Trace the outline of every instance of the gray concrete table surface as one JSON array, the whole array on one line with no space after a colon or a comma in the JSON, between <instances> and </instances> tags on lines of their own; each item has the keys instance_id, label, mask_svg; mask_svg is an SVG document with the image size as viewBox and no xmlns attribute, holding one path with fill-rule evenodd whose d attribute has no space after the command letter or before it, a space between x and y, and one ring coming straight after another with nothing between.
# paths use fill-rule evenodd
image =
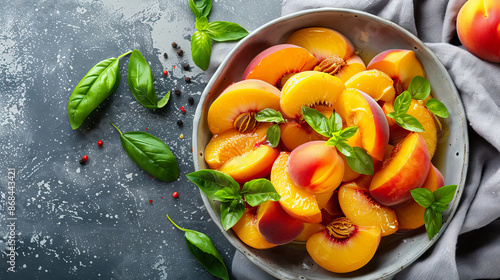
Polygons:
<instances>
[{"instance_id":1,"label":"gray concrete table surface","mask_svg":"<svg viewBox=\"0 0 500 280\"><path fill-rule=\"evenodd\" d=\"M203 232L210 236L229 270L235 249L227 241L210 218L203 204L197 187L184 177L194 170L191 151L193 117L198 100L208 80L206 76L191 60L190 37L194 30L194 18L186 0L102 0L98 1L72 0L53 1L0 0L0 124L0 279L213 279L190 253L185 244L183 232L176 230L164 216L168 213L180 226ZM76 130L71 130L67 110L68 100L74 87L93 65L106 58L114 57L133 49L139 49L151 66L158 97L172 90L170 101L164 108L153 110L145 108L137 102L129 91L126 77L128 57L120 59L121 80L118 89ZM111 120L123 131L147 131L167 143L177 158L181 175L177 181L169 184L152 178L133 163L122 149L117 131L110 124ZM214 0L210 20L234 21L251 30L279 16L281 9L280 1ZM7 224L15 224L15 272L9 272L7 239L11 228ZM9 212L9 181L15 181L15 213ZM186 52L180 58L171 46L174 41ZM78 162L84 154L90 158L84 166ZM8 169L15 169L15 178L9 178ZM180 194L178 200L171 197L174 190ZM95 143L101 139L105 144L100 149ZM194 97L195 105L189 105L188 97ZM164 68L169 71L168 77L161 74ZM188 72L181 66L186 63L190 65ZM181 128L176 124L179 119L185 123ZM173 94L174 88L181 91L180 96ZM190 77L193 83L187 84L184 77ZM180 106L185 106L186 113L182 114ZM168 60L162 56L166 51Z\"/></svg>"}]
</instances>

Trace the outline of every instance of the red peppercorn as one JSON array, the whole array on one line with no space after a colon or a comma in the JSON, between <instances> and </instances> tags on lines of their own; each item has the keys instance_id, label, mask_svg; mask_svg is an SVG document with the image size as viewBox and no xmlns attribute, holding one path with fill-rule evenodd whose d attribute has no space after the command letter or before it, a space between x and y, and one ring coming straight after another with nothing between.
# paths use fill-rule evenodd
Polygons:
<instances>
[{"instance_id":1,"label":"red peppercorn","mask_svg":"<svg viewBox=\"0 0 500 280\"><path fill-rule=\"evenodd\" d=\"M184 115L185 113L185 109L182 105L182 107L180 107L180 109Z\"/></svg>"},{"instance_id":2,"label":"red peppercorn","mask_svg":"<svg viewBox=\"0 0 500 280\"><path fill-rule=\"evenodd\" d=\"M160 198L163 199L163 197Z\"/></svg>"},{"instance_id":3,"label":"red peppercorn","mask_svg":"<svg viewBox=\"0 0 500 280\"><path fill-rule=\"evenodd\" d=\"M153 203L153 200L149 200L150 203Z\"/></svg>"},{"instance_id":4,"label":"red peppercorn","mask_svg":"<svg viewBox=\"0 0 500 280\"><path fill-rule=\"evenodd\" d=\"M98 140L100 141L97 141L97 145L100 147L104 146L103 145L103 141L102 140Z\"/></svg>"},{"instance_id":5,"label":"red peppercorn","mask_svg":"<svg viewBox=\"0 0 500 280\"><path fill-rule=\"evenodd\" d=\"M191 152L193 152L193 148L191 146Z\"/></svg>"},{"instance_id":6,"label":"red peppercorn","mask_svg":"<svg viewBox=\"0 0 500 280\"><path fill-rule=\"evenodd\" d=\"M163 75L166 75L164 76L168 75L168 71L166 70L164 70L163 73Z\"/></svg>"},{"instance_id":7,"label":"red peppercorn","mask_svg":"<svg viewBox=\"0 0 500 280\"><path fill-rule=\"evenodd\" d=\"M172 195L173 198L178 198L179 195L178 192L173 192Z\"/></svg>"},{"instance_id":8,"label":"red peppercorn","mask_svg":"<svg viewBox=\"0 0 500 280\"><path fill-rule=\"evenodd\" d=\"M85 154L82 158L83 161L87 161L88 160L88 156L86 155Z\"/></svg>"}]
</instances>

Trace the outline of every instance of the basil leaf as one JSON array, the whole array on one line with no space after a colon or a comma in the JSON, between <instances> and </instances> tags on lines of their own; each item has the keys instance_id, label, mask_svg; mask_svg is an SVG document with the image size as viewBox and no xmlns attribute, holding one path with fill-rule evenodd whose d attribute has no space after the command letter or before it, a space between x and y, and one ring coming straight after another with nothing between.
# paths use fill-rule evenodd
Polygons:
<instances>
[{"instance_id":1,"label":"basil leaf","mask_svg":"<svg viewBox=\"0 0 500 280\"><path fill-rule=\"evenodd\" d=\"M302 106L302 113L306 122L318 133L326 137L331 137L332 135L329 125L329 121L323 114L316 110L308 107L306 106Z\"/></svg>"},{"instance_id":2,"label":"basil leaf","mask_svg":"<svg viewBox=\"0 0 500 280\"><path fill-rule=\"evenodd\" d=\"M275 110L270 108L266 108L258 112L255 116L255 120L261 122L274 122L279 124L280 123L284 123L285 121L281 113Z\"/></svg>"},{"instance_id":3,"label":"basil leaf","mask_svg":"<svg viewBox=\"0 0 500 280\"><path fill-rule=\"evenodd\" d=\"M433 192L434 197L435 201L436 201L445 205L447 205L452 201L456 191L457 187L457 185L448 185L437 189Z\"/></svg>"},{"instance_id":4,"label":"basil leaf","mask_svg":"<svg viewBox=\"0 0 500 280\"><path fill-rule=\"evenodd\" d=\"M333 134L331 138L326 141L325 145L330 146L337 146L337 145L339 141L339 134L338 132L334 134Z\"/></svg>"},{"instance_id":5,"label":"basil leaf","mask_svg":"<svg viewBox=\"0 0 500 280\"><path fill-rule=\"evenodd\" d=\"M209 36L203 31L196 31L191 38L191 50L193 62L199 67L203 70L207 70L210 62L211 50L211 40Z\"/></svg>"},{"instance_id":6,"label":"basil leaf","mask_svg":"<svg viewBox=\"0 0 500 280\"><path fill-rule=\"evenodd\" d=\"M218 42L238 40L245 37L249 34L247 30L236 23L231 22L219 21L209 22L207 31L210 38Z\"/></svg>"},{"instance_id":7,"label":"basil leaf","mask_svg":"<svg viewBox=\"0 0 500 280\"><path fill-rule=\"evenodd\" d=\"M337 141L336 147L338 150L340 152L346 156L347 157L355 157L355 153L353 148L350 145L343 141L339 141L338 143Z\"/></svg>"},{"instance_id":8,"label":"basil leaf","mask_svg":"<svg viewBox=\"0 0 500 280\"><path fill-rule=\"evenodd\" d=\"M252 206L256 206L266 201L270 200L277 201L280 199L280 195L276 191L274 187L270 181L266 179L255 179L245 183L241 191L244 196L245 201Z\"/></svg>"},{"instance_id":9,"label":"basil leaf","mask_svg":"<svg viewBox=\"0 0 500 280\"><path fill-rule=\"evenodd\" d=\"M153 82L153 78L150 66L138 50L133 50L131 55L129 59L128 70L128 82L129 88L131 92L139 103L148 108L159 108L157 96L154 87ZM166 102L162 100L162 105L166 105Z\"/></svg>"},{"instance_id":10,"label":"basil leaf","mask_svg":"<svg viewBox=\"0 0 500 280\"><path fill-rule=\"evenodd\" d=\"M215 200L223 202L228 201L241 197L238 193L234 193L234 191L230 188L226 187L224 188L219 190L213 194Z\"/></svg>"},{"instance_id":11,"label":"basil leaf","mask_svg":"<svg viewBox=\"0 0 500 280\"><path fill-rule=\"evenodd\" d=\"M442 214L433 210L430 208L426 208L424 212L424 221L426 230L428 234L429 240L430 240L438 233L441 228L442 224Z\"/></svg>"},{"instance_id":12,"label":"basil leaf","mask_svg":"<svg viewBox=\"0 0 500 280\"><path fill-rule=\"evenodd\" d=\"M165 106L169 100L170 96L170 91L168 91L162 99L158 101L157 106L157 108L161 108Z\"/></svg>"},{"instance_id":13,"label":"basil leaf","mask_svg":"<svg viewBox=\"0 0 500 280\"><path fill-rule=\"evenodd\" d=\"M446 107L443 103L436 99L430 98L426 103L426 107L433 113L438 116L442 118L448 118L449 116L449 112Z\"/></svg>"},{"instance_id":14,"label":"basil leaf","mask_svg":"<svg viewBox=\"0 0 500 280\"><path fill-rule=\"evenodd\" d=\"M226 187L233 189L233 191L239 191L240 187L238 183L230 176L221 172L213 170L208 169L204 169L187 174L186 177L200 188L207 196L213 200L216 200L215 193L220 190Z\"/></svg>"},{"instance_id":15,"label":"basil leaf","mask_svg":"<svg viewBox=\"0 0 500 280\"><path fill-rule=\"evenodd\" d=\"M167 217L174 226L181 230L185 232L185 238L186 244L188 248L191 253L207 271L211 273L212 275L221 279L229 280L229 275L226 267L223 261L222 257L213 244L210 238L206 235L200 232L192 230L182 228L175 224L170 218L167 213Z\"/></svg>"},{"instance_id":16,"label":"basil leaf","mask_svg":"<svg viewBox=\"0 0 500 280\"><path fill-rule=\"evenodd\" d=\"M425 208L428 208L435 200L433 193L429 190L425 188L417 188L410 191L411 195L416 202L421 206Z\"/></svg>"},{"instance_id":17,"label":"basil leaf","mask_svg":"<svg viewBox=\"0 0 500 280\"><path fill-rule=\"evenodd\" d=\"M387 114L387 118L388 117L395 119L399 116L398 115L396 112L391 112Z\"/></svg>"},{"instance_id":18,"label":"basil leaf","mask_svg":"<svg viewBox=\"0 0 500 280\"><path fill-rule=\"evenodd\" d=\"M244 200L240 198L238 199L234 199L230 201L222 202L220 207L221 215L221 222L223 227L226 231L235 225L239 221L242 216L244 212L245 206Z\"/></svg>"},{"instance_id":19,"label":"basil leaf","mask_svg":"<svg viewBox=\"0 0 500 280\"><path fill-rule=\"evenodd\" d=\"M276 124L268 128L266 135L267 140L271 145L273 148L278 146L280 139L281 135L281 131L279 126L280 125Z\"/></svg>"},{"instance_id":20,"label":"basil leaf","mask_svg":"<svg viewBox=\"0 0 500 280\"><path fill-rule=\"evenodd\" d=\"M413 99L422 100L426 99L430 94L431 90L430 83L424 77L420 76L415 76L412 80L409 85L408 91L410 92L411 96Z\"/></svg>"},{"instance_id":21,"label":"basil leaf","mask_svg":"<svg viewBox=\"0 0 500 280\"><path fill-rule=\"evenodd\" d=\"M207 30L208 26L208 21L207 17L203 16L197 19L196 18L195 26L197 30L202 31Z\"/></svg>"},{"instance_id":22,"label":"basil leaf","mask_svg":"<svg viewBox=\"0 0 500 280\"><path fill-rule=\"evenodd\" d=\"M397 115L405 113L408 111L411 104L411 100L412 100L411 94L407 91L405 91L397 97L394 102L394 113L395 111Z\"/></svg>"},{"instance_id":23,"label":"basil leaf","mask_svg":"<svg viewBox=\"0 0 500 280\"><path fill-rule=\"evenodd\" d=\"M340 137L345 140L349 139L350 138L355 135L358 129L358 127L356 126L351 126L353 127L348 127L342 130L340 134Z\"/></svg>"},{"instance_id":24,"label":"basil leaf","mask_svg":"<svg viewBox=\"0 0 500 280\"><path fill-rule=\"evenodd\" d=\"M329 120L330 126L330 131L335 132L341 131L343 126L342 122L342 119L339 114L338 114L334 111L330 116Z\"/></svg>"},{"instance_id":25,"label":"basil leaf","mask_svg":"<svg viewBox=\"0 0 500 280\"><path fill-rule=\"evenodd\" d=\"M354 152L354 156L352 157L346 157L347 162L350 168L354 171L361 174L369 175L373 175L374 173L374 166L372 157L369 155L367 153L363 148L357 147L353 147Z\"/></svg>"},{"instance_id":26,"label":"basil leaf","mask_svg":"<svg viewBox=\"0 0 500 280\"><path fill-rule=\"evenodd\" d=\"M212 7L212 0L199 0L197 1L193 0L189 0L189 5L196 19L197 19L204 16L204 17L208 17Z\"/></svg>"},{"instance_id":27,"label":"basil leaf","mask_svg":"<svg viewBox=\"0 0 500 280\"><path fill-rule=\"evenodd\" d=\"M142 169L152 176L163 181L174 181L178 179L179 175L179 168L175 157L172 153L167 145L159 139L149 133L137 131L123 133L113 124L120 134L120 140L123 148L132 161L138 165Z\"/></svg>"},{"instance_id":28,"label":"basil leaf","mask_svg":"<svg viewBox=\"0 0 500 280\"><path fill-rule=\"evenodd\" d=\"M443 204L439 202L433 202L430 207L432 210L440 213L444 212L447 208L448 210L448 206Z\"/></svg>"},{"instance_id":29,"label":"basil leaf","mask_svg":"<svg viewBox=\"0 0 500 280\"><path fill-rule=\"evenodd\" d=\"M91 112L112 93L113 93L118 86L120 80L119 61L120 58L130 53L129 51L116 58L111 58L101 61L91 68L89 71L76 86L71 95L68 102L68 114L70 123L73 130L77 129Z\"/></svg>"},{"instance_id":30,"label":"basil leaf","mask_svg":"<svg viewBox=\"0 0 500 280\"><path fill-rule=\"evenodd\" d=\"M410 115L406 114L402 114L395 118L397 124L401 127L407 130L417 132L423 132L425 131L423 127L418 120L414 117Z\"/></svg>"}]
</instances>

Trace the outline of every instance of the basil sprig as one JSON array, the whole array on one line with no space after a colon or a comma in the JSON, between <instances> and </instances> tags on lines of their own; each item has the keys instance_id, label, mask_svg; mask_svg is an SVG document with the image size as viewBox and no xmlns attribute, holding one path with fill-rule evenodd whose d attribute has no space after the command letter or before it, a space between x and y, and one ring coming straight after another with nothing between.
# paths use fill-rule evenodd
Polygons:
<instances>
[{"instance_id":1,"label":"basil sprig","mask_svg":"<svg viewBox=\"0 0 500 280\"><path fill-rule=\"evenodd\" d=\"M154 177L163 181L174 181L178 179L179 175L179 168L175 157L167 145L156 137L146 132L135 131L123 133L112 123L111 124L120 134L120 140L123 148L132 161L149 174Z\"/></svg>"},{"instance_id":2,"label":"basil sprig","mask_svg":"<svg viewBox=\"0 0 500 280\"><path fill-rule=\"evenodd\" d=\"M421 123L414 117L408 114L406 114L410 108L412 97L409 91L405 91L397 97L394 102L394 112L387 114L387 116L394 119L399 126L407 130L417 132L421 132L425 131Z\"/></svg>"},{"instance_id":3,"label":"basil sprig","mask_svg":"<svg viewBox=\"0 0 500 280\"><path fill-rule=\"evenodd\" d=\"M318 133L326 137L331 137L326 143L327 145L336 147L338 151L345 155L349 166L355 172L368 175L374 175L374 166L372 157L362 148L358 147L352 147L345 141L357 133L358 127L348 127L342 130L342 118L335 112L328 118L318 111L306 106L302 106L302 113L306 122Z\"/></svg>"},{"instance_id":4,"label":"basil sprig","mask_svg":"<svg viewBox=\"0 0 500 280\"><path fill-rule=\"evenodd\" d=\"M218 42L233 41L238 40L248 35L248 31L244 28L237 24L232 22L220 21L208 22L208 16L211 10L212 4L212 0L201 0L197 1L193 0L189 0L189 5L196 19L195 26L197 30L193 35L191 39L191 50L193 62L203 70L208 69L211 53L211 39Z\"/></svg>"},{"instance_id":5,"label":"basil sprig","mask_svg":"<svg viewBox=\"0 0 500 280\"><path fill-rule=\"evenodd\" d=\"M128 70L128 84L131 92L139 103L148 108L161 108L165 106L168 101L170 96L170 91L159 101L158 101L153 82L153 78L150 66L138 50L133 50L129 59Z\"/></svg>"},{"instance_id":6,"label":"basil sprig","mask_svg":"<svg viewBox=\"0 0 500 280\"><path fill-rule=\"evenodd\" d=\"M442 214L448 207L447 205L451 202L457 189L457 185L448 185L437 189L433 192L425 188L419 188L411 190L411 194L414 200L421 206L425 208L424 215L424 221L429 240L431 240L440 230L442 226Z\"/></svg>"},{"instance_id":7,"label":"basil sprig","mask_svg":"<svg viewBox=\"0 0 500 280\"><path fill-rule=\"evenodd\" d=\"M281 131L279 125L280 123L284 123L285 121L280 112L270 108L266 108L258 112L255 116L255 120L261 122L272 122L277 123L268 128L266 133L266 137L272 147L276 147L279 143L281 135Z\"/></svg>"},{"instance_id":8,"label":"basil sprig","mask_svg":"<svg viewBox=\"0 0 500 280\"><path fill-rule=\"evenodd\" d=\"M184 235L187 247L191 253L208 272L212 274L212 275L221 279L229 280L229 274L226 267L220 254L213 244L211 240L208 236L203 233L196 231L180 227L172 221L168 214L166 216L173 225L180 230L185 232L185 235Z\"/></svg>"},{"instance_id":9,"label":"basil sprig","mask_svg":"<svg viewBox=\"0 0 500 280\"><path fill-rule=\"evenodd\" d=\"M68 104L68 115L72 129L74 130L81 126L86 117L101 103L115 91L118 86L120 80L119 59L124 56L132 53L129 51L116 58L111 58L101 61L91 68L74 89L70 97Z\"/></svg>"},{"instance_id":10,"label":"basil sprig","mask_svg":"<svg viewBox=\"0 0 500 280\"><path fill-rule=\"evenodd\" d=\"M210 199L222 202L220 207L221 215L221 222L224 229L227 230L234 226L240 219L244 213L245 205L245 201L251 206L257 206L262 203L269 200L278 201L280 197L269 180L265 179L256 179L245 183L240 191L240 185L230 176L218 171L208 169L204 169L186 175L187 178L200 188Z\"/></svg>"}]
</instances>

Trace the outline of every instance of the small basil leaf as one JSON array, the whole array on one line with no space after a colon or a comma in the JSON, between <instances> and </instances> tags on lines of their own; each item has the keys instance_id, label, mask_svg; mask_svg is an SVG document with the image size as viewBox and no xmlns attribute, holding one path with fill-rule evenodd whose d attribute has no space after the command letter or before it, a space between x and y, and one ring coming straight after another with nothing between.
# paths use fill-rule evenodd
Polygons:
<instances>
[{"instance_id":1,"label":"small basil leaf","mask_svg":"<svg viewBox=\"0 0 500 280\"><path fill-rule=\"evenodd\" d=\"M241 191L244 196L245 201L252 206L256 206L266 201L270 200L277 201L280 199L280 195L276 191L274 187L270 181L266 179L256 179L245 183Z\"/></svg>"},{"instance_id":2,"label":"small basil leaf","mask_svg":"<svg viewBox=\"0 0 500 280\"><path fill-rule=\"evenodd\" d=\"M204 17L208 17L212 7L212 0L189 0L189 5L196 19L197 19L204 16Z\"/></svg>"},{"instance_id":3,"label":"small basil leaf","mask_svg":"<svg viewBox=\"0 0 500 280\"><path fill-rule=\"evenodd\" d=\"M350 168L355 172L367 175L373 175L374 173L374 166L372 157L369 155L367 153L363 148L357 147L353 147L354 152L355 156L353 157L346 157L347 162Z\"/></svg>"},{"instance_id":4,"label":"small basil leaf","mask_svg":"<svg viewBox=\"0 0 500 280\"><path fill-rule=\"evenodd\" d=\"M431 240L439 231L442 225L442 214L433 210L430 208L426 208L424 212L424 221L426 230L428 234L429 240Z\"/></svg>"},{"instance_id":5,"label":"small basil leaf","mask_svg":"<svg viewBox=\"0 0 500 280\"><path fill-rule=\"evenodd\" d=\"M191 38L191 50L193 62L199 67L203 70L207 70L210 62L211 52L211 40L208 34L203 31L196 31Z\"/></svg>"},{"instance_id":6,"label":"small basil leaf","mask_svg":"<svg viewBox=\"0 0 500 280\"><path fill-rule=\"evenodd\" d=\"M395 119L397 118L398 114L395 112L391 112L387 114L387 118L388 117Z\"/></svg>"},{"instance_id":7,"label":"small basil leaf","mask_svg":"<svg viewBox=\"0 0 500 280\"><path fill-rule=\"evenodd\" d=\"M325 145L330 146L335 146L333 147L337 146L337 145L339 141L339 137L338 132L336 133L334 133L331 138L330 138L326 141Z\"/></svg>"},{"instance_id":8,"label":"small basil leaf","mask_svg":"<svg viewBox=\"0 0 500 280\"><path fill-rule=\"evenodd\" d=\"M448 118L449 116L449 112L446 107L443 103L436 99L430 98L426 103L426 107L433 113L438 116L442 118Z\"/></svg>"},{"instance_id":9,"label":"small basil leaf","mask_svg":"<svg viewBox=\"0 0 500 280\"><path fill-rule=\"evenodd\" d=\"M68 114L70 123L73 130L78 129L89 114L112 93L113 93L118 86L120 80L119 59L131 52L127 52L116 58L111 58L101 61L91 68L74 89L68 101Z\"/></svg>"},{"instance_id":10,"label":"small basil leaf","mask_svg":"<svg viewBox=\"0 0 500 280\"><path fill-rule=\"evenodd\" d=\"M255 116L255 120L261 122L270 122L281 123L285 122L285 121L281 113L275 110L270 108L266 108L258 112Z\"/></svg>"},{"instance_id":11,"label":"small basil leaf","mask_svg":"<svg viewBox=\"0 0 500 280\"><path fill-rule=\"evenodd\" d=\"M280 125L276 124L268 128L266 135L267 140L271 145L273 147L277 147L279 143L281 135L281 131L279 126Z\"/></svg>"},{"instance_id":12,"label":"small basil leaf","mask_svg":"<svg viewBox=\"0 0 500 280\"><path fill-rule=\"evenodd\" d=\"M448 210L448 206L443 204L439 202L433 202L430 207L433 210L440 213L444 212L447 208Z\"/></svg>"},{"instance_id":13,"label":"small basil leaf","mask_svg":"<svg viewBox=\"0 0 500 280\"><path fill-rule=\"evenodd\" d=\"M148 108L158 108L158 101L156 93L154 87L153 82L153 78L150 66L138 50L133 50L133 51L129 59L128 70L128 82L129 88L131 92L139 103Z\"/></svg>"},{"instance_id":14,"label":"small basil leaf","mask_svg":"<svg viewBox=\"0 0 500 280\"><path fill-rule=\"evenodd\" d=\"M433 193L435 200L436 201L443 204L443 205L447 205L452 201L456 191L457 187L457 185L449 185L436 189Z\"/></svg>"},{"instance_id":15,"label":"small basil leaf","mask_svg":"<svg viewBox=\"0 0 500 280\"><path fill-rule=\"evenodd\" d=\"M405 91L397 97L394 102L394 112L396 112L398 114L402 114L407 112L408 111L411 104L411 100L412 100L411 94L407 91Z\"/></svg>"},{"instance_id":16,"label":"small basil leaf","mask_svg":"<svg viewBox=\"0 0 500 280\"><path fill-rule=\"evenodd\" d=\"M234 192L231 188L226 187L226 188L221 189L216 192L213 194L214 200L220 201L223 202L232 200L240 197L239 194L235 193Z\"/></svg>"},{"instance_id":17,"label":"small basil leaf","mask_svg":"<svg viewBox=\"0 0 500 280\"><path fill-rule=\"evenodd\" d=\"M355 157L355 153L353 149L350 145L343 141L339 141L338 143L337 141L336 149L337 147L338 151L345 155L347 157Z\"/></svg>"},{"instance_id":18,"label":"small basil leaf","mask_svg":"<svg viewBox=\"0 0 500 280\"><path fill-rule=\"evenodd\" d=\"M355 135L358 129L358 127L356 126L351 126L353 127L348 127L342 130L340 134L340 137L345 140L349 139L350 138Z\"/></svg>"},{"instance_id":19,"label":"small basil leaf","mask_svg":"<svg viewBox=\"0 0 500 280\"><path fill-rule=\"evenodd\" d=\"M430 94L431 90L430 83L424 77L420 76L415 76L410 83L408 89L412 97L413 98L419 100L425 100Z\"/></svg>"},{"instance_id":20,"label":"small basil leaf","mask_svg":"<svg viewBox=\"0 0 500 280\"><path fill-rule=\"evenodd\" d=\"M329 120L330 122L330 130L333 132L337 132L341 130L343 125L342 123L342 119L339 114L338 114L334 111L330 116Z\"/></svg>"},{"instance_id":21,"label":"small basil leaf","mask_svg":"<svg viewBox=\"0 0 500 280\"><path fill-rule=\"evenodd\" d=\"M306 106L302 106L302 113L306 122L318 133L326 137L331 137L332 135L330 128L328 123L329 121L323 114L316 110L308 107Z\"/></svg>"},{"instance_id":22,"label":"small basil leaf","mask_svg":"<svg viewBox=\"0 0 500 280\"><path fill-rule=\"evenodd\" d=\"M165 94L165 95L162 99L158 101L157 108L161 108L165 106L169 100L170 96L170 91Z\"/></svg>"},{"instance_id":23,"label":"small basil leaf","mask_svg":"<svg viewBox=\"0 0 500 280\"><path fill-rule=\"evenodd\" d=\"M195 26L197 30L202 31L207 29L208 27L208 21L207 17L203 16L197 19L196 20Z\"/></svg>"},{"instance_id":24,"label":"small basil leaf","mask_svg":"<svg viewBox=\"0 0 500 280\"><path fill-rule=\"evenodd\" d=\"M416 202L421 206L425 208L427 208L435 201L433 193L429 190L425 188L417 188L410 191L411 195Z\"/></svg>"},{"instance_id":25,"label":"small basil leaf","mask_svg":"<svg viewBox=\"0 0 500 280\"><path fill-rule=\"evenodd\" d=\"M204 169L186 175L186 177L200 188L207 196L213 200L215 200L214 194L218 191L226 187L232 188L234 192L235 191L240 189L239 184L230 176L221 172L213 170L208 169Z\"/></svg>"},{"instance_id":26,"label":"small basil leaf","mask_svg":"<svg viewBox=\"0 0 500 280\"><path fill-rule=\"evenodd\" d=\"M231 41L238 40L245 37L249 34L247 30L238 24L231 22L219 21L209 22L207 32L212 39L218 42Z\"/></svg>"},{"instance_id":27,"label":"small basil leaf","mask_svg":"<svg viewBox=\"0 0 500 280\"><path fill-rule=\"evenodd\" d=\"M402 114L398 116L401 119L396 118L396 123L401 127L407 130L417 132L423 132L425 131L423 127L418 120L414 117L410 115L406 114Z\"/></svg>"},{"instance_id":28,"label":"small basil leaf","mask_svg":"<svg viewBox=\"0 0 500 280\"><path fill-rule=\"evenodd\" d=\"M240 198L238 199L234 199L230 201L222 202L220 207L221 215L221 222L224 230L228 230L232 227L239 221L242 216L244 212L245 206L244 200Z\"/></svg>"}]
</instances>

